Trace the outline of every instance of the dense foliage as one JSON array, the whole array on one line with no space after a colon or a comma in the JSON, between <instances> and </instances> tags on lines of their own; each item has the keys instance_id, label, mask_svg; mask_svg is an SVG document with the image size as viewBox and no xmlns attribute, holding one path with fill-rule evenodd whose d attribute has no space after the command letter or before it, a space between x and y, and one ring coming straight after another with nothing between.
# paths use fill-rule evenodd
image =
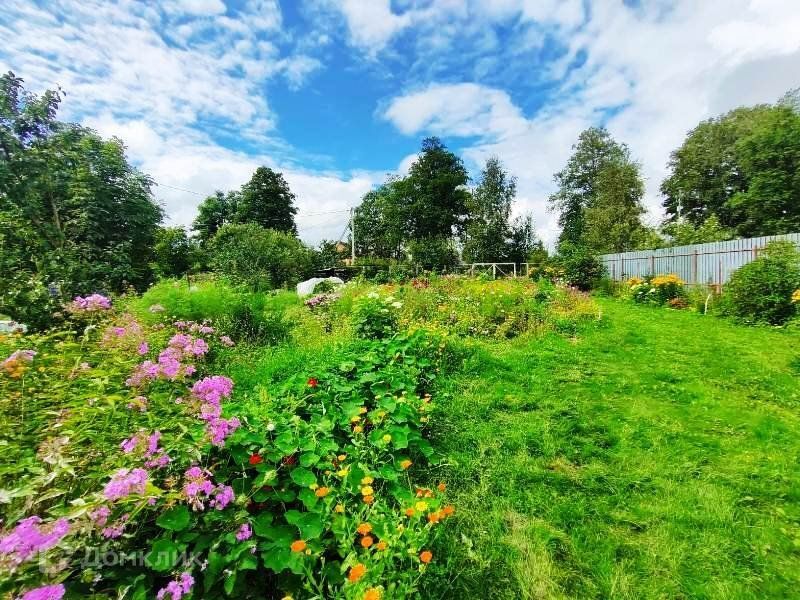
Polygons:
<instances>
[{"instance_id":1,"label":"dense foliage","mask_svg":"<svg viewBox=\"0 0 800 600\"><path fill-rule=\"evenodd\" d=\"M312 266L312 252L292 234L266 229L254 223L225 225L217 232L210 242L209 252L212 269L235 283L243 284L254 290L268 290L295 284L308 275Z\"/></svg>"},{"instance_id":2,"label":"dense foliage","mask_svg":"<svg viewBox=\"0 0 800 600\"><path fill-rule=\"evenodd\" d=\"M104 140L90 129L57 121L56 113L60 100L59 91L49 91L38 97L25 91L22 80L9 72L0 78L0 271L0 311L32 326L45 327L54 308L76 294L103 291L119 292L130 286L142 288L152 280L150 265L157 228L163 214L151 196L151 181L128 163L120 139Z\"/></svg>"},{"instance_id":3,"label":"dense foliage","mask_svg":"<svg viewBox=\"0 0 800 600\"><path fill-rule=\"evenodd\" d=\"M800 195L797 173L800 168L800 114L790 101L775 104L741 108L703 122L690 132L682 146L673 152L670 164L671 175L662 183L661 190L665 197L664 206L670 221L683 219L699 227L709 218L716 217L722 227L732 230L738 236L747 237L795 232L800 228L800 209L797 200Z\"/></svg>"},{"instance_id":4,"label":"dense foliage","mask_svg":"<svg viewBox=\"0 0 800 600\"><path fill-rule=\"evenodd\" d=\"M772 242L757 259L743 266L736 271L724 288L721 309L722 313L748 323L766 323L776 325L783 324L797 313L797 303L793 296L800 287L800 254L793 244L785 242Z\"/></svg>"}]
</instances>

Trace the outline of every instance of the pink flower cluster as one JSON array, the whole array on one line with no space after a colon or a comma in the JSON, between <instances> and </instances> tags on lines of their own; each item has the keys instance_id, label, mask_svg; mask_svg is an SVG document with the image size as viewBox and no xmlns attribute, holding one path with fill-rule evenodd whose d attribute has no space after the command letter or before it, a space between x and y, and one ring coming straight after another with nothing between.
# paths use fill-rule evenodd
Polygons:
<instances>
[{"instance_id":1,"label":"pink flower cluster","mask_svg":"<svg viewBox=\"0 0 800 600\"><path fill-rule=\"evenodd\" d=\"M104 488L104 496L109 500L113 501L134 494L144 495L148 478L148 473L145 469L139 468L131 470L124 468L118 470Z\"/></svg>"},{"instance_id":2,"label":"pink flower cluster","mask_svg":"<svg viewBox=\"0 0 800 600\"><path fill-rule=\"evenodd\" d=\"M72 302L67 305L67 311L74 313L93 313L111 309L111 300L107 297L96 293L85 297L76 296Z\"/></svg>"},{"instance_id":3,"label":"pink flower cluster","mask_svg":"<svg viewBox=\"0 0 800 600\"><path fill-rule=\"evenodd\" d=\"M182 362L187 358L203 357L208 351L209 347L206 341L201 338L196 338L188 334L178 333L171 338L167 348L160 353L156 362L147 360L139 365L126 383L129 387L141 387L145 382L161 378L173 381L183 376L190 376L196 372L194 365ZM150 351L146 343L139 345L138 352L143 355Z\"/></svg>"},{"instance_id":4,"label":"pink flower cluster","mask_svg":"<svg viewBox=\"0 0 800 600\"><path fill-rule=\"evenodd\" d=\"M192 396L199 404L198 417L207 423L206 431L212 444L219 447L224 446L225 439L241 426L240 420L235 417L225 419L221 417L222 411L221 400L231 395L233 387L233 381L229 378L222 376L211 376L196 382L191 389Z\"/></svg>"},{"instance_id":5,"label":"pink flower cluster","mask_svg":"<svg viewBox=\"0 0 800 600\"><path fill-rule=\"evenodd\" d=\"M61 600L65 594L65 589L63 584L55 584L53 585L48 585L30 590L22 595L20 600Z\"/></svg>"},{"instance_id":6,"label":"pink flower cluster","mask_svg":"<svg viewBox=\"0 0 800 600\"><path fill-rule=\"evenodd\" d=\"M207 322L199 323L191 321L175 321L174 326L180 330L185 330L203 335L214 334L215 329L207 324Z\"/></svg>"},{"instance_id":7,"label":"pink flower cluster","mask_svg":"<svg viewBox=\"0 0 800 600\"><path fill-rule=\"evenodd\" d=\"M149 403L147 397L139 395L133 398L127 405L127 408L137 410L141 412L146 412Z\"/></svg>"},{"instance_id":8,"label":"pink flower cluster","mask_svg":"<svg viewBox=\"0 0 800 600\"><path fill-rule=\"evenodd\" d=\"M238 541L245 541L251 538L253 533L251 527L248 523L244 523L246 524L241 525L235 536Z\"/></svg>"},{"instance_id":9,"label":"pink flower cluster","mask_svg":"<svg viewBox=\"0 0 800 600\"><path fill-rule=\"evenodd\" d=\"M132 352L138 349L142 344L146 345L145 338L145 333L142 327L136 319L131 314L125 314L121 318L118 324L107 327L104 332L100 343L102 347L120 349Z\"/></svg>"},{"instance_id":10,"label":"pink flower cluster","mask_svg":"<svg viewBox=\"0 0 800 600\"><path fill-rule=\"evenodd\" d=\"M158 591L156 596L157 600L179 600L185 595L189 594L195 582L194 578L187 572L185 572L180 575L179 581L172 581L165 587Z\"/></svg>"},{"instance_id":11,"label":"pink flower cluster","mask_svg":"<svg viewBox=\"0 0 800 600\"><path fill-rule=\"evenodd\" d=\"M11 555L12 564L17 565L31 557L34 553L47 550L55 546L65 536L69 533L70 527L66 519L59 519L50 524L42 525L42 519L37 516L32 516L20 521L14 529L0 539L0 553Z\"/></svg>"},{"instance_id":12,"label":"pink flower cluster","mask_svg":"<svg viewBox=\"0 0 800 600\"><path fill-rule=\"evenodd\" d=\"M137 434L122 442L120 446L124 453L128 454L136 452L140 453L146 461L143 465L147 468L158 468L166 466L171 460L163 448L159 446L161 435L160 431L156 431L148 435L145 430L141 430Z\"/></svg>"},{"instance_id":13,"label":"pink flower cluster","mask_svg":"<svg viewBox=\"0 0 800 600\"><path fill-rule=\"evenodd\" d=\"M233 489L229 486L221 484L217 485L211 479L211 473L197 466L192 466L185 473L185 483L182 491L194 510L205 510L205 500L209 500L209 506L222 510L235 499Z\"/></svg>"}]
</instances>

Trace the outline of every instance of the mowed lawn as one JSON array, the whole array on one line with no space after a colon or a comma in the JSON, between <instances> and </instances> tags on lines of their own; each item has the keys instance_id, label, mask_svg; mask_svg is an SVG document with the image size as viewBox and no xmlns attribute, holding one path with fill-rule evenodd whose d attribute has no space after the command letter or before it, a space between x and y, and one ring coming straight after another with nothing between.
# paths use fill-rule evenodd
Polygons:
<instances>
[{"instance_id":1,"label":"mowed lawn","mask_svg":"<svg viewBox=\"0 0 800 600\"><path fill-rule=\"evenodd\" d=\"M800 598L800 333L738 326L712 317L600 299L605 322L572 338L556 335L480 345L440 399L436 443L449 462L437 475L446 479L460 515L439 541L439 557L450 555L449 574L437 579L427 592L431 598Z\"/></svg>"}]
</instances>

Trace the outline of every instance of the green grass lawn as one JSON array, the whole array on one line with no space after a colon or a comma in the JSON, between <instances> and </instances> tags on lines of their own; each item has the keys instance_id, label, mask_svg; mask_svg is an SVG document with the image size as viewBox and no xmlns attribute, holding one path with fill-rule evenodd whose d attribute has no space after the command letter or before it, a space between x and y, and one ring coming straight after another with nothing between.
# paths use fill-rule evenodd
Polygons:
<instances>
[{"instance_id":1,"label":"green grass lawn","mask_svg":"<svg viewBox=\"0 0 800 600\"><path fill-rule=\"evenodd\" d=\"M439 401L439 428L434 440L449 462L439 474L447 480L460 516L440 541L439 556L450 555L449 575L436 579L428 593L432 598L788 598L800 593L800 333L743 327L702 315L600 300L605 322L570 339L559 335L514 340L503 344L481 343Z\"/></svg>"}]
</instances>

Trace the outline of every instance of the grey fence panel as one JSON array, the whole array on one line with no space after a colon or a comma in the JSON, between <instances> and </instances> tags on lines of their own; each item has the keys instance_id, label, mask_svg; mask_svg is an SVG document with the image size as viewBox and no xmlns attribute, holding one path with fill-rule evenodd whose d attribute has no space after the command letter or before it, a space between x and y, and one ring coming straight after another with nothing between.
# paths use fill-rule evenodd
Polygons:
<instances>
[{"instance_id":1,"label":"grey fence panel","mask_svg":"<svg viewBox=\"0 0 800 600\"><path fill-rule=\"evenodd\" d=\"M760 251L771 241L782 240L791 241L800 248L800 233L788 234L665 248L655 250L630 252L604 255L600 257L610 277L615 280L624 280L634 276L641 277L658 274L674 273L690 285L703 285L720 286L725 284L735 270L757 258Z\"/></svg>"}]
</instances>

